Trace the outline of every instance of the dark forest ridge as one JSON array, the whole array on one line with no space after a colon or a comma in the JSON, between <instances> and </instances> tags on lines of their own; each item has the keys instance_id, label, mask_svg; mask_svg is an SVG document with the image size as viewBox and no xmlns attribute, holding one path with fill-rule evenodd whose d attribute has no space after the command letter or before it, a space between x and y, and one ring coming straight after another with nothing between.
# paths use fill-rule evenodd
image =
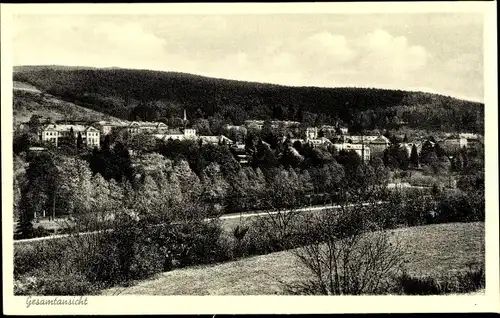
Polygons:
<instances>
[{"instance_id":1,"label":"dark forest ridge","mask_svg":"<svg viewBox=\"0 0 500 318\"><path fill-rule=\"evenodd\" d=\"M482 103L470 100L462 99L443 94L423 92L422 91L406 90L371 87L342 86L330 87L326 87L310 85L285 85L266 82L249 81L230 79L219 77L201 75L183 72L164 71L147 69L141 69L117 67L102 67L80 66L54 65L19 65L13 67L14 73L19 73L46 70L62 70L66 71L83 70L120 70L136 72L138 71L149 72L153 72L165 74L169 74L173 76L184 77L182 76L189 77L217 81L226 81L236 85L239 84L246 84L272 86L278 87L299 88L335 89L372 89L384 91L400 91L410 93L417 93L428 94L460 100L480 104Z\"/></svg>"},{"instance_id":2,"label":"dark forest ridge","mask_svg":"<svg viewBox=\"0 0 500 318\"><path fill-rule=\"evenodd\" d=\"M366 129L394 129L404 124L410 128L445 131L467 131L483 133L484 125L484 104L431 93L387 89L344 87L329 88L319 87L298 87L214 78L184 73L114 68L102 68L63 66L14 66L14 80L28 83L46 92L71 102L111 115L125 119L160 120L181 116L183 108L188 112L189 119L209 118L238 124L247 119L282 119L295 120L309 124L329 124L340 122L350 126L351 131Z\"/></svg>"}]
</instances>

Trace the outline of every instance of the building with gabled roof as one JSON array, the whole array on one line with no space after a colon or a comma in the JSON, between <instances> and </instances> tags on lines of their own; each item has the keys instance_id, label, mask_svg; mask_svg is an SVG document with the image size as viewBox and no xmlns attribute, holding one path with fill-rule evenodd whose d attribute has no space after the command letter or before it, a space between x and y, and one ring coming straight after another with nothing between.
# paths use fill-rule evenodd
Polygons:
<instances>
[{"instance_id":1,"label":"building with gabled roof","mask_svg":"<svg viewBox=\"0 0 500 318\"><path fill-rule=\"evenodd\" d=\"M49 142L54 143L57 147L60 141L64 139L69 140L72 136L76 141L80 135L85 146L93 148L95 147L100 148L100 131L94 127L85 125L77 124L48 124L43 127L39 132L39 137L42 142Z\"/></svg>"},{"instance_id":2,"label":"building with gabled roof","mask_svg":"<svg viewBox=\"0 0 500 318\"><path fill-rule=\"evenodd\" d=\"M132 121L127 128L127 131L132 134L141 133L151 133L160 134L164 133L168 131L168 127L165 123L159 122L152 122L136 121Z\"/></svg>"},{"instance_id":3,"label":"building with gabled roof","mask_svg":"<svg viewBox=\"0 0 500 318\"><path fill-rule=\"evenodd\" d=\"M183 130L175 129L167 129L169 130L165 133L161 133L153 134L153 136L159 139L166 140L195 140L196 138L196 130L194 129L181 129Z\"/></svg>"},{"instance_id":4,"label":"building with gabled roof","mask_svg":"<svg viewBox=\"0 0 500 318\"><path fill-rule=\"evenodd\" d=\"M202 143L216 144L225 144L230 145L234 144L234 141L227 137L223 135L219 135L217 136L200 136L199 135L198 140L201 140Z\"/></svg>"},{"instance_id":5,"label":"building with gabled roof","mask_svg":"<svg viewBox=\"0 0 500 318\"><path fill-rule=\"evenodd\" d=\"M371 156L371 151L369 146L364 144L359 144L347 143L343 142L345 143L337 143L333 144L333 148L334 146L337 151L349 151L351 150L355 152L355 153L359 155L363 162L367 162L370 160Z\"/></svg>"}]
</instances>

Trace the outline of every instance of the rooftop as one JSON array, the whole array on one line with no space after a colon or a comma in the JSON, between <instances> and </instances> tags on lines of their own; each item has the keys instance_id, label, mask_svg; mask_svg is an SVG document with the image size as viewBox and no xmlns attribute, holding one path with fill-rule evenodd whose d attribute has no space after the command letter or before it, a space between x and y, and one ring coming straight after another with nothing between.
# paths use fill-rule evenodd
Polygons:
<instances>
[{"instance_id":1,"label":"rooftop","mask_svg":"<svg viewBox=\"0 0 500 318\"><path fill-rule=\"evenodd\" d=\"M98 131L94 127L77 124L73 125L67 124L49 124L42 129L45 130L58 131L60 132L69 131L72 129L76 132L82 132L90 130L92 131L93 130Z\"/></svg>"}]
</instances>

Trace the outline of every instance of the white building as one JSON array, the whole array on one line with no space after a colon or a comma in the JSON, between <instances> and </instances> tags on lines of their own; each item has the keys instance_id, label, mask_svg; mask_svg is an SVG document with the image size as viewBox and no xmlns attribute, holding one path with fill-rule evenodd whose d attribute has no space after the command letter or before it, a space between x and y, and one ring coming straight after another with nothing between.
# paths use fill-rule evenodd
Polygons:
<instances>
[{"instance_id":1,"label":"white building","mask_svg":"<svg viewBox=\"0 0 500 318\"><path fill-rule=\"evenodd\" d=\"M459 137L455 137L451 136L447 138L443 141L443 145L446 150L451 151L456 151L468 146L468 139L463 137L464 136L459 135Z\"/></svg>"},{"instance_id":2,"label":"white building","mask_svg":"<svg viewBox=\"0 0 500 318\"><path fill-rule=\"evenodd\" d=\"M195 140L196 138L196 130L194 129L185 129L182 131L175 129L171 129L165 134L166 133L160 134L153 134L153 136L159 139L166 140L172 139L173 140Z\"/></svg>"},{"instance_id":3,"label":"white building","mask_svg":"<svg viewBox=\"0 0 500 318\"><path fill-rule=\"evenodd\" d=\"M77 125L63 124L49 124L42 128L39 134L40 140L44 142L49 142L53 143L57 146L62 139L67 139L71 137L71 131L73 134L74 140L77 141L79 134L82 138L82 141L84 145L91 148L95 147L100 148L100 134L99 130L91 126L82 125L76 124Z\"/></svg>"},{"instance_id":4,"label":"white building","mask_svg":"<svg viewBox=\"0 0 500 318\"><path fill-rule=\"evenodd\" d=\"M321 138L311 139L306 138L306 143L308 143L312 145L313 146L318 146L331 145L333 144L328 138L322 137Z\"/></svg>"},{"instance_id":5,"label":"white building","mask_svg":"<svg viewBox=\"0 0 500 318\"><path fill-rule=\"evenodd\" d=\"M100 122L95 122L94 124L100 131L103 136L110 134L113 130L120 128L126 127L130 125L130 123L125 121L98 121Z\"/></svg>"},{"instance_id":6,"label":"white building","mask_svg":"<svg viewBox=\"0 0 500 318\"><path fill-rule=\"evenodd\" d=\"M223 135L218 135L220 136L200 136L197 138L203 142L201 143L208 143L216 145L221 144L225 144L230 145L234 144L234 141L227 137Z\"/></svg>"},{"instance_id":7,"label":"white building","mask_svg":"<svg viewBox=\"0 0 500 318\"><path fill-rule=\"evenodd\" d=\"M306 129L306 139L317 139L318 137L318 128L316 127L309 127L307 128Z\"/></svg>"},{"instance_id":8,"label":"white building","mask_svg":"<svg viewBox=\"0 0 500 318\"><path fill-rule=\"evenodd\" d=\"M141 133L154 133L159 134L166 133L168 130L168 126L165 124L161 122L152 122L134 121L127 127L127 131L132 134Z\"/></svg>"},{"instance_id":9,"label":"white building","mask_svg":"<svg viewBox=\"0 0 500 318\"><path fill-rule=\"evenodd\" d=\"M471 139L479 139L479 135L474 133L460 133L458 137L460 138Z\"/></svg>"},{"instance_id":10,"label":"white building","mask_svg":"<svg viewBox=\"0 0 500 318\"><path fill-rule=\"evenodd\" d=\"M345 136L345 140L350 143L356 144L363 143L369 143L376 140L384 137L389 144L389 140L384 136L372 135L352 135L350 136Z\"/></svg>"},{"instance_id":11,"label":"white building","mask_svg":"<svg viewBox=\"0 0 500 318\"><path fill-rule=\"evenodd\" d=\"M345 150L343 151L348 151L352 150L357 153L364 162L368 162L370 159L370 147L366 145L362 144L342 143L337 143L332 145L337 149L337 151Z\"/></svg>"}]
</instances>

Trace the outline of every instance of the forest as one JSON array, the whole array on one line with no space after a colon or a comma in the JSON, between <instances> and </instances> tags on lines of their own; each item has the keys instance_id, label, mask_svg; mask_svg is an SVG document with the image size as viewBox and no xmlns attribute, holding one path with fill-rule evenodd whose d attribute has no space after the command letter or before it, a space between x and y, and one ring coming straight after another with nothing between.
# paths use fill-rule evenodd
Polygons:
<instances>
[{"instance_id":1,"label":"forest","mask_svg":"<svg viewBox=\"0 0 500 318\"><path fill-rule=\"evenodd\" d=\"M140 70L118 69L94 69L68 68L52 66L44 67L24 67L16 68L13 76L14 80L31 84L45 92L72 103L119 118L132 120L163 121L175 127L185 108L190 120L201 118L224 123L240 124L246 119L260 119L295 120L308 125L332 124L339 123L348 126L351 132L379 129L397 129L403 126L412 129L449 132L466 131L484 134L484 104L429 93L369 88L341 88L295 87L220 79L180 73Z\"/></svg>"}]
</instances>

